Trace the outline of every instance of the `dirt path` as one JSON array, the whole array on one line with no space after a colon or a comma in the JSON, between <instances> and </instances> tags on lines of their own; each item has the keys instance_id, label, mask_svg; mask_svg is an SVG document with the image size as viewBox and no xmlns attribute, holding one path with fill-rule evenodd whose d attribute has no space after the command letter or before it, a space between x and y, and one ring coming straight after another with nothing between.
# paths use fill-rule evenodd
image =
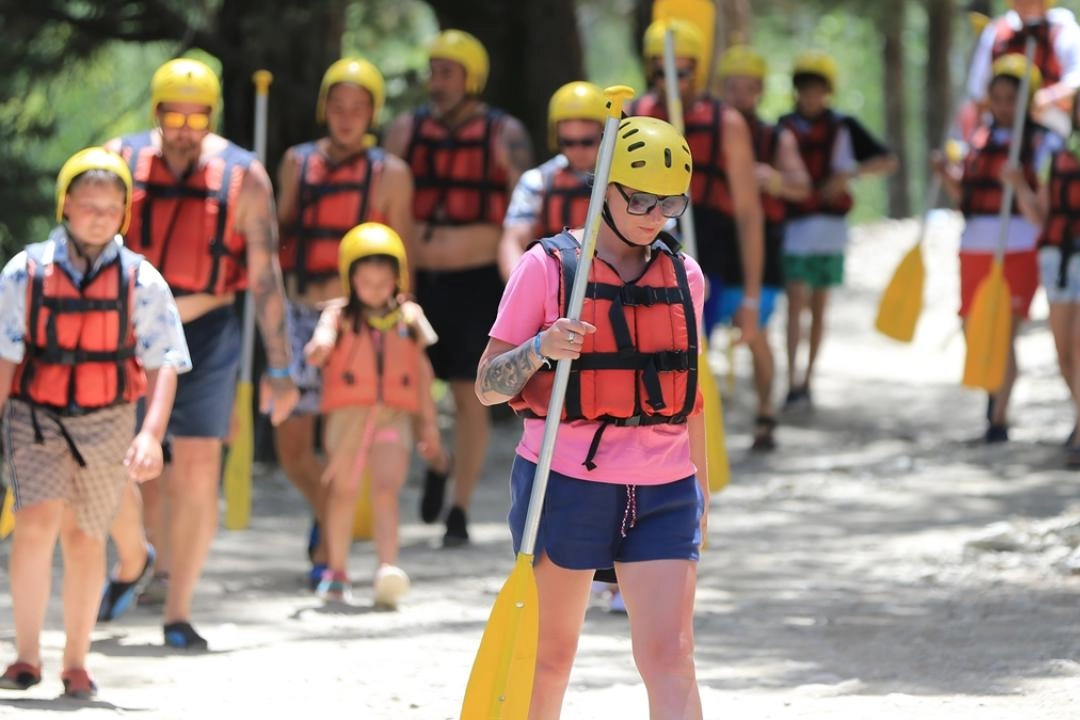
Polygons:
<instances>
[{"instance_id":1,"label":"dirt path","mask_svg":"<svg viewBox=\"0 0 1080 720\"><path fill-rule=\"evenodd\" d=\"M972 441L981 434L985 399L957 386L963 349L956 322L955 232L940 232L930 244L929 304L913 346L903 347L872 334L877 293L915 232L912 224L885 223L860 230L849 254L849 282L835 301L812 413L782 419L779 451L768 458L749 457L749 357L736 354L737 390L727 401L734 484L713 501L710 550L703 557L698 605L698 661L707 718L998 719L1080 717L1080 578L1064 566L1080 537L1080 475L1061 469L1061 442L1072 426L1044 321L1034 321L1021 340L1022 380L1016 391L1011 444L990 448ZM345 714L357 718L456 718L469 667L492 601L512 563L505 523L505 479L516 436L514 423L501 423L474 516L472 547L452 552L434 549L439 529L415 524L416 478L405 491L404 565L415 588L398 614L370 612L363 571L374 563L369 545L356 544L353 562L358 607L352 612L329 612L301 588L305 518L281 474L268 472L259 477L254 526L244 533L221 532L197 602L196 623L215 648L208 656L175 656L162 650L159 618L141 608L97 633L91 663L103 692L79 717L207 718ZM645 699L630 658L626 619L590 609L564 713L565 718L644 718ZM76 709L59 699L59 602L53 601L46 636L46 682L25 694L0 692L0 717L33 717L33 713ZM12 659L10 603L6 573L0 575L0 661ZM774 321L774 347L781 348L780 323ZM0 547L4 568L9 544Z\"/></svg>"}]
</instances>

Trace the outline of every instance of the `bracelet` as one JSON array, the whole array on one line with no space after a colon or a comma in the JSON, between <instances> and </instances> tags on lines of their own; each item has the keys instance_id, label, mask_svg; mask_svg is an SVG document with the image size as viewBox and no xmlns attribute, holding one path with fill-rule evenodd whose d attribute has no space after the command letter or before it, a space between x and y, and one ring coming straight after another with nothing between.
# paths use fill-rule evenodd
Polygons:
<instances>
[{"instance_id":1,"label":"bracelet","mask_svg":"<svg viewBox=\"0 0 1080 720\"><path fill-rule=\"evenodd\" d=\"M289 378L291 374L289 367L284 367L282 368L267 368L265 372L266 376L272 379L280 379Z\"/></svg>"},{"instance_id":2,"label":"bracelet","mask_svg":"<svg viewBox=\"0 0 1080 720\"><path fill-rule=\"evenodd\" d=\"M540 333L537 333L534 337L532 348L537 357L539 358L542 364L550 368L551 364L550 359L543 355L540 350Z\"/></svg>"},{"instance_id":3,"label":"bracelet","mask_svg":"<svg viewBox=\"0 0 1080 720\"><path fill-rule=\"evenodd\" d=\"M742 307L753 309L759 309L759 301L757 297L744 296L741 301Z\"/></svg>"}]
</instances>

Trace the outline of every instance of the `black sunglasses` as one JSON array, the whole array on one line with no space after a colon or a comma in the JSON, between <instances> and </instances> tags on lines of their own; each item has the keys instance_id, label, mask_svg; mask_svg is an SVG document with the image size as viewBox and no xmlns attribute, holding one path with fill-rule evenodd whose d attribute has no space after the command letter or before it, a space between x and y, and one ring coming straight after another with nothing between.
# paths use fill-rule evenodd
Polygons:
<instances>
[{"instance_id":1,"label":"black sunglasses","mask_svg":"<svg viewBox=\"0 0 1080 720\"><path fill-rule=\"evenodd\" d=\"M601 138L593 136L594 137L574 138L558 138L557 143L560 148L576 148L574 147L588 148L593 147L599 144Z\"/></svg>"},{"instance_id":2,"label":"black sunglasses","mask_svg":"<svg viewBox=\"0 0 1080 720\"><path fill-rule=\"evenodd\" d=\"M684 80L693 76L695 72L693 68L676 69L676 75L679 80ZM664 69L662 68L654 68L651 75L651 79L654 81L664 79L665 75Z\"/></svg>"},{"instance_id":3,"label":"black sunglasses","mask_svg":"<svg viewBox=\"0 0 1080 720\"><path fill-rule=\"evenodd\" d=\"M685 195L657 196L656 194L638 191L628 194L621 184L614 183L617 189L627 202L627 212L632 215L644 216L659 204L661 215L667 218L676 218L681 216L685 211L689 203L689 197Z\"/></svg>"}]
</instances>

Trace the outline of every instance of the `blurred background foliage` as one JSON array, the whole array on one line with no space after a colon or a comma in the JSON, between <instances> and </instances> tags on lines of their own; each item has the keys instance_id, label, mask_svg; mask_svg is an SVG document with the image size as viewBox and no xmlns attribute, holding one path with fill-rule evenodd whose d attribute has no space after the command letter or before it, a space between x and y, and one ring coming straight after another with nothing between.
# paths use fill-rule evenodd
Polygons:
<instances>
[{"instance_id":1,"label":"blurred background foliage","mask_svg":"<svg viewBox=\"0 0 1080 720\"><path fill-rule=\"evenodd\" d=\"M276 73L271 93L270 168L286 146L317 135L312 109L323 69L341 54L358 53L370 58L387 77L388 101L382 123L424 101L425 43L443 26L458 26L477 34L492 53L493 67L487 98L523 119L533 134L538 159L543 157L544 110L553 88L582 75L599 84L625 83L644 89L639 40L650 15L650 0L518 0L508 4L481 0L129 0L0 0L0 62L5 69L0 85L0 262L27 243L44 238L52 219L55 172L73 151L148 126L148 83L154 68L171 57L189 53L224 71L225 114L218 130L242 145L249 145L252 107L250 73L261 66ZM717 0L724 26L716 44L747 39L768 57L769 71L761 115L771 119L791 108L790 69L794 54L807 47L826 49L837 59L841 76L833 105L855 115L877 134L897 144L908 172L888 181L859 182L855 220L921 210L926 154L941 138L929 136L927 115L944 113L961 86L973 38L964 17L965 0ZM928 66L931 38L945 21L946 73ZM903 108L887 132L888 108ZM890 69L903 87L884 81ZM1080 0L1057 3L1075 11ZM1007 4L1000 0L991 9L1002 12Z\"/></svg>"}]
</instances>

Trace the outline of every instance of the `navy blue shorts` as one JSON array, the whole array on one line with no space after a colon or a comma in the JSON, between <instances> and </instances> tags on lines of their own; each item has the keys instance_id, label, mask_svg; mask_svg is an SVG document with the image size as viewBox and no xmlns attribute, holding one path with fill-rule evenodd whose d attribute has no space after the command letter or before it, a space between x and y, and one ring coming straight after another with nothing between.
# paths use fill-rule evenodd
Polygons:
<instances>
[{"instance_id":1,"label":"navy blue shorts","mask_svg":"<svg viewBox=\"0 0 1080 720\"><path fill-rule=\"evenodd\" d=\"M229 432L237 380L237 374L241 351L241 326L231 305L213 310L187 323L183 327L193 365L192 370L179 376L174 404L168 427L168 435L176 437L226 438Z\"/></svg>"},{"instance_id":2,"label":"navy blue shorts","mask_svg":"<svg viewBox=\"0 0 1080 720\"><path fill-rule=\"evenodd\" d=\"M436 376L442 380L475 380L479 360L487 346L490 330L495 321L504 286L497 265L479 267L455 271L417 270L417 300L440 341L426 348Z\"/></svg>"},{"instance_id":3,"label":"navy blue shorts","mask_svg":"<svg viewBox=\"0 0 1080 720\"><path fill-rule=\"evenodd\" d=\"M611 569L615 563L674 559L699 560L700 526L704 500L695 476L660 485L625 485L575 479L551 471L548 481L534 555L537 559L545 552L555 565L569 569ZM512 535L515 554L519 551L535 473L536 465L518 456L514 460L511 477L511 506L508 519Z\"/></svg>"}]
</instances>

